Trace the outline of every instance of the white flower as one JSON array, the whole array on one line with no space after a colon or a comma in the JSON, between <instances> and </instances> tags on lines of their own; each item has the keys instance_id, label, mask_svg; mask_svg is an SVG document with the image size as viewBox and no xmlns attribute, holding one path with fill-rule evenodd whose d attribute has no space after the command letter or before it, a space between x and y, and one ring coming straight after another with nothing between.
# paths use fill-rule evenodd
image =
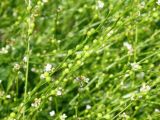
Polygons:
<instances>
[{"instance_id":1,"label":"white flower","mask_svg":"<svg viewBox=\"0 0 160 120\"><path fill-rule=\"evenodd\" d=\"M11 95L7 95L6 98L10 99L11 97Z\"/></svg>"},{"instance_id":2,"label":"white flower","mask_svg":"<svg viewBox=\"0 0 160 120\"><path fill-rule=\"evenodd\" d=\"M57 96L61 96L62 95L62 91L61 90L57 90L56 94Z\"/></svg>"},{"instance_id":3,"label":"white flower","mask_svg":"<svg viewBox=\"0 0 160 120\"><path fill-rule=\"evenodd\" d=\"M155 111L156 112L158 112L159 114L160 110L156 108Z\"/></svg>"},{"instance_id":4,"label":"white flower","mask_svg":"<svg viewBox=\"0 0 160 120\"><path fill-rule=\"evenodd\" d=\"M141 88L140 87L140 92L147 92L152 88L148 85L143 84Z\"/></svg>"},{"instance_id":5,"label":"white flower","mask_svg":"<svg viewBox=\"0 0 160 120\"><path fill-rule=\"evenodd\" d=\"M52 101L53 100L52 95L50 98L49 96L49 101Z\"/></svg>"},{"instance_id":6,"label":"white flower","mask_svg":"<svg viewBox=\"0 0 160 120\"><path fill-rule=\"evenodd\" d=\"M125 78L129 77L129 74L125 74L124 76Z\"/></svg>"},{"instance_id":7,"label":"white flower","mask_svg":"<svg viewBox=\"0 0 160 120\"><path fill-rule=\"evenodd\" d=\"M53 109L50 113L49 111L50 116L54 116L55 115L55 111Z\"/></svg>"},{"instance_id":8,"label":"white flower","mask_svg":"<svg viewBox=\"0 0 160 120\"><path fill-rule=\"evenodd\" d=\"M47 0L42 0L42 2L47 3L49 1Z\"/></svg>"},{"instance_id":9,"label":"white flower","mask_svg":"<svg viewBox=\"0 0 160 120\"><path fill-rule=\"evenodd\" d=\"M132 54L133 53L133 49L132 45L127 42L125 42L124 41L123 46L127 48L129 54Z\"/></svg>"},{"instance_id":10,"label":"white flower","mask_svg":"<svg viewBox=\"0 0 160 120\"><path fill-rule=\"evenodd\" d=\"M160 0L159 0L156 2L159 6L160 4Z\"/></svg>"},{"instance_id":11,"label":"white flower","mask_svg":"<svg viewBox=\"0 0 160 120\"><path fill-rule=\"evenodd\" d=\"M10 49L11 46L10 45L6 45L5 49L6 47L6 49Z\"/></svg>"},{"instance_id":12,"label":"white flower","mask_svg":"<svg viewBox=\"0 0 160 120\"><path fill-rule=\"evenodd\" d=\"M85 78L84 81L87 83L89 83L89 78Z\"/></svg>"},{"instance_id":13,"label":"white flower","mask_svg":"<svg viewBox=\"0 0 160 120\"><path fill-rule=\"evenodd\" d=\"M95 8L99 9L97 8L102 9L104 7L104 3L100 0L98 0L97 5L97 7Z\"/></svg>"},{"instance_id":14,"label":"white flower","mask_svg":"<svg viewBox=\"0 0 160 120\"><path fill-rule=\"evenodd\" d=\"M41 98L35 98L34 103L31 104L32 107L38 107L41 103Z\"/></svg>"},{"instance_id":15,"label":"white flower","mask_svg":"<svg viewBox=\"0 0 160 120\"><path fill-rule=\"evenodd\" d=\"M132 101L135 100L134 95L132 95L131 98Z\"/></svg>"},{"instance_id":16,"label":"white flower","mask_svg":"<svg viewBox=\"0 0 160 120\"><path fill-rule=\"evenodd\" d=\"M90 105L86 105L86 109L88 110L92 108L91 107Z\"/></svg>"},{"instance_id":17,"label":"white flower","mask_svg":"<svg viewBox=\"0 0 160 120\"><path fill-rule=\"evenodd\" d=\"M138 70L142 67L137 63L131 63L131 66L133 70Z\"/></svg>"},{"instance_id":18,"label":"white flower","mask_svg":"<svg viewBox=\"0 0 160 120\"><path fill-rule=\"evenodd\" d=\"M144 7L145 7L146 3L143 1L142 3L141 1L141 6Z\"/></svg>"},{"instance_id":19,"label":"white flower","mask_svg":"<svg viewBox=\"0 0 160 120\"><path fill-rule=\"evenodd\" d=\"M16 70L19 70L20 69L20 65L16 63L14 66L15 71Z\"/></svg>"},{"instance_id":20,"label":"white flower","mask_svg":"<svg viewBox=\"0 0 160 120\"><path fill-rule=\"evenodd\" d=\"M2 47L0 51L1 54L7 54L8 52L8 48L6 47Z\"/></svg>"},{"instance_id":21,"label":"white flower","mask_svg":"<svg viewBox=\"0 0 160 120\"><path fill-rule=\"evenodd\" d=\"M0 80L0 85L2 82L2 80Z\"/></svg>"},{"instance_id":22,"label":"white flower","mask_svg":"<svg viewBox=\"0 0 160 120\"><path fill-rule=\"evenodd\" d=\"M27 62L28 60L27 56L24 56L23 59L24 62Z\"/></svg>"},{"instance_id":23,"label":"white flower","mask_svg":"<svg viewBox=\"0 0 160 120\"><path fill-rule=\"evenodd\" d=\"M60 120L65 120L67 118L66 114L62 114L60 117Z\"/></svg>"},{"instance_id":24,"label":"white flower","mask_svg":"<svg viewBox=\"0 0 160 120\"><path fill-rule=\"evenodd\" d=\"M109 37L115 32L112 30L108 32L107 35ZM105 46L103 45L102 45L103 47Z\"/></svg>"},{"instance_id":25,"label":"white flower","mask_svg":"<svg viewBox=\"0 0 160 120\"><path fill-rule=\"evenodd\" d=\"M83 81L87 83L88 83L90 79L84 76L79 76L78 78L77 76L75 80L79 82Z\"/></svg>"},{"instance_id":26,"label":"white flower","mask_svg":"<svg viewBox=\"0 0 160 120\"><path fill-rule=\"evenodd\" d=\"M47 64L45 67L45 71L48 72L52 70L52 65L51 64Z\"/></svg>"},{"instance_id":27,"label":"white flower","mask_svg":"<svg viewBox=\"0 0 160 120\"><path fill-rule=\"evenodd\" d=\"M45 75L43 74L41 74L40 77L40 79L45 79Z\"/></svg>"},{"instance_id":28,"label":"white flower","mask_svg":"<svg viewBox=\"0 0 160 120\"><path fill-rule=\"evenodd\" d=\"M123 114L122 112L122 117L125 118L129 118L129 116L124 112Z\"/></svg>"},{"instance_id":29,"label":"white flower","mask_svg":"<svg viewBox=\"0 0 160 120\"><path fill-rule=\"evenodd\" d=\"M145 75L145 73L143 72L138 73L136 76L138 79L143 79Z\"/></svg>"},{"instance_id":30,"label":"white flower","mask_svg":"<svg viewBox=\"0 0 160 120\"><path fill-rule=\"evenodd\" d=\"M31 68L32 73L33 72L36 72L36 69L35 68Z\"/></svg>"}]
</instances>

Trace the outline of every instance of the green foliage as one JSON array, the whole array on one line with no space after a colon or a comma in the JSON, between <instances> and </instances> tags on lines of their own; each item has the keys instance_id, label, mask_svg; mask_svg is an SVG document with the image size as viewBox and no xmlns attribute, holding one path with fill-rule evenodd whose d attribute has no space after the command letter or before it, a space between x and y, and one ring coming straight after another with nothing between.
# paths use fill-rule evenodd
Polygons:
<instances>
[{"instance_id":1,"label":"green foliage","mask_svg":"<svg viewBox=\"0 0 160 120\"><path fill-rule=\"evenodd\" d=\"M0 119L7 120L66 120L115 120L113 119L142 120L150 119L157 120L160 116L160 45L160 3L154 0L92 0L24 0L5 0L0 2Z\"/></svg>"}]
</instances>

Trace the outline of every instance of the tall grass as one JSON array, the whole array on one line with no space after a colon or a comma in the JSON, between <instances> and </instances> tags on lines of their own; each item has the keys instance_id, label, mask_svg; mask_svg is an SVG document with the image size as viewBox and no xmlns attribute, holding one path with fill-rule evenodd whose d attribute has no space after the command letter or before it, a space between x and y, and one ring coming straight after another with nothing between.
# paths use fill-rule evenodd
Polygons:
<instances>
[{"instance_id":1,"label":"tall grass","mask_svg":"<svg viewBox=\"0 0 160 120\"><path fill-rule=\"evenodd\" d=\"M121 119L134 120L149 119L158 120L160 116L160 100L159 98L160 82L160 21L159 2L154 0L88 0L28 0L24 1L20 0L11 0L0 2L0 107L0 119L7 120L54 120L110 120Z\"/></svg>"}]
</instances>

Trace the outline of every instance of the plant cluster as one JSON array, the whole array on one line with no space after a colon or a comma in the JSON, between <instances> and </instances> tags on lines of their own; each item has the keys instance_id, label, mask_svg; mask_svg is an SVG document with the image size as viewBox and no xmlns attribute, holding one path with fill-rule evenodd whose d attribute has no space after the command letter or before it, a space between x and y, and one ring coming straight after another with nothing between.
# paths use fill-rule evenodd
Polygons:
<instances>
[{"instance_id":1,"label":"plant cluster","mask_svg":"<svg viewBox=\"0 0 160 120\"><path fill-rule=\"evenodd\" d=\"M5 120L116 120L144 120L148 119L158 120L160 117L160 28L160 1L150 0L24 0L5 0L0 2L0 119Z\"/></svg>"}]
</instances>

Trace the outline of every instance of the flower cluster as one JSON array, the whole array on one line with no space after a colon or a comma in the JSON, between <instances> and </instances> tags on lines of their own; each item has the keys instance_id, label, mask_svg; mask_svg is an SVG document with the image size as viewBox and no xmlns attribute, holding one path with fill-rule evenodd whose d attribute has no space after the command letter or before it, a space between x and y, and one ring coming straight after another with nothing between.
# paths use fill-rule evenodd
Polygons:
<instances>
[{"instance_id":1,"label":"flower cluster","mask_svg":"<svg viewBox=\"0 0 160 120\"><path fill-rule=\"evenodd\" d=\"M143 84L142 85L141 89L140 87L140 92L148 92L151 88L149 85Z\"/></svg>"},{"instance_id":2,"label":"flower cluster","mask_svg":"<svg viewBox=\"0 0 160 120\"><path fill-rule=\"evenodd\" d=\"M159 0L156 2L159 6L160 4L160 0Z\"/></svg>"},{"instance_id":3,"label":"flower cluster","mask_svg":"<svg viewBox=\"0 0 160 120\"><path fill-rule=\"evenodd\" d=\"M128 54L132 55L133 53L133 49L132 45L127 42L125 42L124 41L123 46L127 48L128 52Z\"/></svg>"},{"instance_id":4,"label":"flower cluster","mask_svg":"<svg viewBox=\"0 0 160 120\"><path fill-rule=\"evenodd\" d=\"M35 98L33 104L32 102L31 106L36 108L39 107L40 103L41 105L41 98Z\"/></svg>"}]
</instances>

